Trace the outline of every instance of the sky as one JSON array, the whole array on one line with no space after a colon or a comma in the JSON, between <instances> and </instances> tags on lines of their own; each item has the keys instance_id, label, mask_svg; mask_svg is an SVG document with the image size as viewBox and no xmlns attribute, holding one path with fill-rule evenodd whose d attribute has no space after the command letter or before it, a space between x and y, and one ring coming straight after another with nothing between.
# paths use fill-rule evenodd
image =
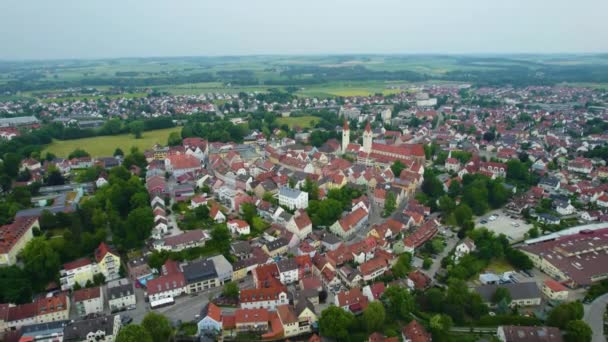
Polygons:
<instances>
[{"instance_id":1,"label":"sky","mask_svg":"<svg viewBox=\"0 0 608 342\"><path fill-rule=\"evenodd\" d=\"M41 59L143 57L294 54L420 54L585 53L608 52L608 1L603 0L302 0L17 0L2 0L0 15L0 59Z\"/></svg>"}]
</instances>

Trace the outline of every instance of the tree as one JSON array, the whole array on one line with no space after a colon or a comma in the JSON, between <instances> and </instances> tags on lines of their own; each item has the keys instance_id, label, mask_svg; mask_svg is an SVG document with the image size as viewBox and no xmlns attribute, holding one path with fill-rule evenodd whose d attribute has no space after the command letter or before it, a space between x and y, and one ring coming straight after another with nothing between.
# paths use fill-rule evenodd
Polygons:
<instances>
[{"instance_id":1,"label":"tree","mask_svg":"<svg viewBox=\"0 0 608 342\"><path fill-rule=\"evenodd\" d=\"M49 167L47 179L46 177L46 184L50 186L58 185L62 185L65 184L65 180L63 176L59 170L56 167L52 166L53 167Z\"/></svg>"},{"instance_id":2,"label":"tree","mask_svg":"<svg viewBox=\"0 0 608 342\"><path fill-rule=\"evenodd\" d=\"M151 232L154 222L154 217L150 207L142 207L130 211L127 217L126 224L128 228L124 243L126 247L130 248L142 245L144 240L148 238Z\"/></svg>"},{"instance_id":3,"label":"tree","mask_svg":"<svg viewBox=\"0 0 608 342\"><path fill-rule=\"evenodd\" d=\"M229 282L224 285L224 286L222 290L222 296L230 298L237 299L239 295L239 288L236 282Z\"/></svg>"},{"instance_id":4,"label":"tree","mask_svg":"<svg viewBox=\"0 0 608 342\"><path fill-rule=\"evenodd\" d=\"M394 267L392 269L393 275L397 278L402 278L406 276L411 269L411 259L412 257L410 253L402 253L404 254L400 255L398 260Z\"/></svg>"},{"instance_id":5,"label":"tree","mask_svg":"<svg viewBox=\"0 0 608 342\"><path fill-rule=\"evenodd\" d=\"M450 197L446 195L444 195L439 198L438 203L438 207L446 216L453 212L456 207L455 201Z\"/></svg>"},{"instance_id":6,"label":"tree","mask_svg":"<svg viewBox=\"0 0 608 342\"><path fill-rule=\"evenodd\" d=\"M510 303L511 301L511 295L508 289L503 287L498 287L495 291L491 298L493 303L497 304L503 301Z\"/></svg>"},{"instance_id":7,"label":"tree","mask_svg":"<svg viewBox=\"0 0 608 342\"><path fill-rule=\"evenodd\" d=\"M328 337L332 337L339 340L347 340L350 335L350 330L356 320L352 313L346 311L339 307L331 306L324 310L323 310L319 319L320 333L323 336Z\"/></svg>"},{"instance_id":8,"label":"tree","mask_svg":"<svg viewBox=\"0 0 608 342\"><path fill-rule=\"evenodd\" d=\"M592 340L593 332L591 328L590 328L588 324L581 320L573 320L568 322L566 326L566 330L565 341L568 342L589 342Z\"/></svg>"},{"instance_id":9,"label":"tree","mask_svg":"<svg viewBox=\"0 0 608 342\"><path fill-rule=\"evenodd\" d=\"M423 269L428 270L432 265L433 261L430 258L426 257L428 258L424 258L423 263Z\"/></svg>"},{"instance_id":10,"label":"tree","mask_svg":"<svg viewBox=\"0 0 608 342\"><path fill-rule=\"evenodd\" d=\"M124 156L124 153L122 149L118 148L116 148L113 154L113 156L117 157L118 156L122 156L120 157Z\"/></svg>"},{"instance_id":11,"label":"tree","mask_svg":"<svg viewBox=\"0 0 608 342\"><path fill-rule=\"evenodd\" d=\"M90 157L90 154L84 150L79 148L78 148L74 150L68 155L68 159Z\"/></svg>"},{"instance_id":12,"label":"tree","mask_svg":"<svg viewBox=\"0 0 608 342\"><path fill-rule=\"evenodd\" d=\"M32 288L31 281L28 273L17 266L11 266L9 267L0 267L0 303L14 303L18 304L31 302L32 292Z\"/></svg>"},{"instance_id":13,"label":"tree","mask_svg":"<svg viewBox=\"0 0 608 342\"><path fill-rule=\"evenodd\" d=\"M363 319L365 323L366 327L368 333L372 333L376 331L380 331L384 324L386 316L385 309L382 303L378 301L374 301L369 303L368 307L364 310L363 315Z\"/></svg>"},{"instance_id":14,"label":"tree","mask_svg":"<svg viewBox=\"0 0 608 342\"><path fill-rule=\"evenodd\" d=\"M397 160L391 165L391 171L392 171L395 178L396 178L400 177L401 171L405 169L405 166L401 161Z\"/></svg>"},{"instance_id":15,"label":"tree","mask_svg":"<svg viewBox=\"0 0 608 342\"><path fill-rule=\"evenodd\" d=\"M424 176L424 180L422 184L422 191L430 197L433 198L437 198L444 194L443 185L434 174L430 171L426 170Z\"/></svg>"},{"instance_id":16,"label":"tree","mask_svg":"<svg viewBox=\"0 0 608 342\"><path fill-rule=\"evenodd\" d=\"M557 306L550 312L547 320L547 324L551 326L557 327L561 329L565 329L569 321L579 320L583 318L584 312L583 305L578 301L575 302L563 303Z\"/></svg>"},{"instance_id":17,"label":"tree","mask_svg":"<svg viewBox=\"0 0 608 342\"><path fill-rule=\"evenodd\" d=\"M168 138L168 145L171 146L177 146L182 144L182 137L180 133L178 132L171 132Z\"/></svg>"},{"instance_id":18,"label":"tree","mask_svg":"<svg viewBox=\"0 0 608 342\"><path fill-rule=\"evenodd\" d=\"M240 209L242 213L242 219L246 221L251 225L253 221L253 218L257 216L257 209L255 205L251 203L245 203L241 204Z\"/></svg>"},{"instance_id":19,"label":"tree","mask_svg":"<svg viewBox=\"0 0 608 342\"><path fill-rule=\"evenodd\" d=\"M460 204L454 211L454 216L457 224L462 227L467 222L471 221L472 217L473 217L473 213L471 209L468 205L464 204Z\"/></svg>"},{"instance_id":20,"label":"tree","mask_svg":"<svg viewBox=\"0 0 608 342\"><path fill-rule=\"evenodd\" d=\"M383 213L385 217L389 216L396 208L396 198L394 193L389 191L386 194L385 202L384 207L384 213Z\"/></svg>"},{"instance_id":21,"label":"tree","mask_svg":"<svg viewBox=\"0 0 608 342\"><path fill-rule=\"evenodd\" d=\"M210 212L210 210L208 206L206 205L200 205L194 209L194 212L198 220L205 220L209 218Z\"/></svg>"},{"instance_id":22,"label":"tree","mask_svg":"<svg viewBox=\"0 0 608 342\"><path fill-rule=\"evenodd\" d=\"M131 122L128 126L130 134L131 132L135 137L136 139L140 139L144 130L144 122L139 120Z\"/></svg>"},{"instance_id":23,"label":"tree","mask_svg":"<svg viewBox=\"0 0 608 342\"><path fill-rule=\"evenodd\" d=\"M152 342L154 341L149 333L143 326L131 324L121 328L116 338L116 342Z\"/></svg>"},{"instance_id":24,"label":"tree","mask_svg":"<svg viewBox=\"0 0 608 342\"><path fill-rule=\"evenodd\" d=\"M430 322L430 327L433 334L437 334L442 335L448 332L453 325L453 322L450 316L443 314L438 314L431 317Z\"/></svg>"},{"instance_id":25,"label":"tree","mask_svg":"<svg viewBox=\"0 0 608 342\"><path fill-rule=\"evenodd\" d=\"M410 314L415 308L414 301L412 296L406 288L392 286L387 288L383 296L383 302L385 302L386 307L389 317L396 318L404 319L408 318Z\"/></svg>"},{"instance_id":26,"label":"tree","mask_svg":"<svg viewBox=\"0 0 608 342\"><path fill-rule=\"evenodd\" d=\"M23 261L25 270L29 273L33 281L36 286L43 287L50 281L54 279L61 265L60 256L43 237L36 237L29 241L21 252L20 257Z\"/></svg>"},{"instance_id":27,"label":"tree","mask_svg":"<svg viewBox=\"0 0 608 342\"><path fill-rule=\"evenodd\" d=\"M173 334L173 329L170 322L165 316L153 312L149 312L144 318L141 324L145 328L152 338L152 342L168 342Z\"/></svg>"},{"instance_id":28,"label":"tree","mask_svg":"<svg viewBox=\"0 0 608 342\"><path fill-rule=\"evenodd\" d=\"M10 178L16 178L19 172L19 167L21 159L19 155L15 153L6 153L1 160L3 160L2 164L5 174ZM3 187L4 191L7 189Z\"/></svg>"}]
</instances>

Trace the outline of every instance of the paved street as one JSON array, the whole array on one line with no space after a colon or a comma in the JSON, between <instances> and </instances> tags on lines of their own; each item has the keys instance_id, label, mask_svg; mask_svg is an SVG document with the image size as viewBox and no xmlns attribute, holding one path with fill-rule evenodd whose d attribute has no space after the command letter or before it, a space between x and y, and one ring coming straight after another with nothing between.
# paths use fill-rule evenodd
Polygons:
<instances>
[{"instance_id":1,"label":"paved street","mask_svg":"<svg viewBox=\"0 0 608 342\"><path fill-rule=\"evenodd\" d=\"M433 259L433 262L429 270L424 270L422 269L420 270L433 279L435 278L435 273L440 269L441 265L441 260L447 256L455 247L459 241L457 234L452 232L448 228L446 233L450 236L444 235L447 244L444 249L437 257Z\"/></svg>"},{"instance_id":2,"label":"paved street","mask_svg":"<svg viewBox=\"0 0 608 342\"><path fill-rule=\"evenodd\" d=\"M585 311L584 320L593 330L593 335L592 342L605 342L607 339L603 332L603 318L606 307L608 303L608 294L603 294L605 295L599 297L589 305L584 306Z\"/></svg>"}]
</instances>

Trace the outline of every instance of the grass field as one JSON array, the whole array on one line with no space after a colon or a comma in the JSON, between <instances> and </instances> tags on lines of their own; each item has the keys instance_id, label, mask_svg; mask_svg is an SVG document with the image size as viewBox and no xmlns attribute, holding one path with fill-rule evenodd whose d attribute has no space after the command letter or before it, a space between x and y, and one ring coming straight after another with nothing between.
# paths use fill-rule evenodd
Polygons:
<instances>
[{"instance_id":1,"label":"grass field","mask_svg":"<svg viewBox=\"0 0 608 342\"><path fill-rule=\"evenodd\" d=\"M92 157L112 156L116 148L121 148L126 154L133 147L137 147L142 151L149 149L156 143L166 145L170 133L182 131L180 127L171 128L144 132L141 139L135 139L132 134L126 134L114 136L104 136L63 141L57 140L47 146L42 152L50 152L60 157L66 157L77 148L85 149Z\"/></svg>"},{"instance_id":2,"label":"grass field","mask_svg":"<svg viewBox=\"0 0 608 342\"><path fill-rule=\"evenodd\" d=\"M301 117L282 117L277 119L277 123L280 125L287 124L291 129L296 126L303 128L312 128L315 124L319 122L319 118L312 116L303 116Z\"/></svg>"},{"instance_id":3,"label":"grass field","mask_svg":"<svg viewBox=\"0 0 608 342\"><path fill-rule=\"evenodd\" d=\"M497 274L500 274L508 271L512 271L514 269L513 268L507 261L503 260L496 260L489 264L487 268L487 269L492 271Z\"/></svg>"}]
</instances>

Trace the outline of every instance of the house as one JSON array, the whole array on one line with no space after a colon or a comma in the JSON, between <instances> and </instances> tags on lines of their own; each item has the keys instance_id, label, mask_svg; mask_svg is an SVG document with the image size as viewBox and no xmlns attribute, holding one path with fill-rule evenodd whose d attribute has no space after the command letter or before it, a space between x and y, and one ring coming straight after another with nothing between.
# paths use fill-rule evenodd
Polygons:
<instances>
[{"instance_id":1,"label":"house","mask_svg":"<svg viewBox=\"0 0 608 342\"><path fill-rule=\"evenodd\" d=\"M376 257L358 266L358 268L362 275L363 281L372 281L384 274L388 270L389 266L385 258L380 257Z\"/></svg>"},{"instance_id":2,"label":"house","mask_svg":"<svg viewBox=\"0 0 608 342\"><path fill-rule=\"evenodd\" d=\"M600 207L604 208L608 208L608 195L604 194L597 199L596 204Z\"/></svg>"},{"instance_id":3,"label":"house","mask_svg":"<svg viewBox=\"0 0 608 342\"><path fill-rule=\"evenodd\" d=\"M288 259L283 259L277 262L277 267L279 271L279 278L282 284L290 284L299 281L299 275L298 264L294 258L286 258Z\"/></svg>"},{"instance_id":4,"label":"house","mask_svg":"<svg viewBox=\"0 0 608 342\"><path fill-rule=\"evenodd\" d=\"M262 246L262 249L268 256L273 257L287 253L289 241L286 239L282 237L278 238L273 241L267 242Z\"/></svg>"},{"instance_id":5,"label":"house","mask_svg":"<svg viewBox=\"0 0 608 342\"><path fill-rule=\"evenodd\" d=\"M337 221L330 227L330 231L335 234L345 239L350 237L366 223L368 219L368 212L363 208L357 208L357 209L349 213Z\"/></svg>"},{"instance_id":6,"label":"house","mask_svg":"<svg viewBox=\"0 0 608 342\"><path fill-rule=\"evenodd\" d=\"M213 303L209 302L208 304L204 306L199 317L203 317L197 324L197 330L199 336L205 333L219 333L222 328L222 313L220 308Z\"/></svg>"},{"instance_id":7,"label":"house","mask_svg":"<svg viewBox=\"0 0 608 342\"><path fill-rule=\"evenodd\" d=\"M375 284L369 285L364 286L362 290L363 294L367 297L370 302L376 300L380 300L386 288L383 282L376 282Z\"/></svg>"},{"instance_id":8,"label":"house","mask_svg":"<svg viewBox=\"0 0 608 342\"><path fill-rule=\"evenodd\" d=\"M193 230L187 231L177 235L167 237L161 240L154 241L153 246L155 250L160 251L166 250L167 251L178 252L190 248L201 247L205 245L206 241L210 239L209 235L204 231L200 229Z\"/></svg>"},{"instance_id":9,"label":"house","mask_svg":"<svg viewBox=\"0 0 608 342\"><path fill-rule=\"evenodd\" d=\"M563 342L562 333L558 328L543 326L498 326L496 335L499 341L504 342Z\"/></svg>"},{"instance_id":10,"label":"house","mask_svg":"<svg viewBox=\"0 0 608 342\"><path fill-rule=\"evenodd\" d=\"M184 275L179 268L177 262L171 260L167 260L161 270L161 275L158 277L147 281L146 285L147 295L151 304L159 302L179 296L186 292L187 284Z\"/></svg>"},{"instance_id":11,"label":"house","mask_svg":"<svg viewBox=\"0 0 608 342\"><path fill-rule=\"evenodd\" d=\"M225 256L219 254L214 256L209 257L208 259L213 262L220 284L223 284L228 281L232 280L234 270L233 269L233 265L227 260Z\"/></svg>"},{"instance_id":12,"label":"house","mask_svg":"<svg viewBox=\"0 0 608 342\"><path fill-rule=\"evenodd\" d=\"M270 315L267 309L262 308L256 309L244 309L243 308L235 310L235 327L237 332L241 333L250 332L254 332L259 333L268 331L269 327Z\"/></svg>"},{"instance_id":13,"label":"house","mask_svg":"<svg viewBox=\"0 0 608 342\"><path fill-rule=\"evenodd\" d=\"M538 222L550 225L559 225L561 222L560 218L550 214L544 213L540 213L542 214L538 214L537 220Z\"/></svg>"},{"instance_id":14,"label":"house","mask_svg":"<svg viewBox=\"0 0 608 342\"><path fill-rule=\"evenodd\" d=\"M237 219L233 219L228 221L227 226L231 233L233 234L242 235L246 235L250 234L250 225L245 221Z\"/></svg>"},{"instance_id":15,"label":"house","mask_svg":"<svg viewBox=\"0 0 608 342\"><path fill-rule=\"evenodd\" d=\"M94 287L92 288L85 288L74 291L73 296L73 304L77 312L78 316L85 316L91 314L104 312L104 305L103 292L100 287Z\"/></svg>"},{"instance_id":16,"label":"house","mask_svg":"<svg viewBox=\"0 0 608 342\"><path fill-rule=\"evenodd\" d=\"M165 160L165 168L167 172L171 172L174 176L174 177L178 177L184 174L194 172L201 170L201 161L195 157L191 155L187 154L176 154L172 155L168 155Z\"/></svg>"},{"instance_id":17,"label":"house","mask_svg":"<svg viewBox=\"0 0 608 342\"><path fill-rule=\"evenodd\" d=\"M294 309L289 305L278 305L277 308L277 313L282 327L283 333L283 337L290 337L298 335L301 333L299 327L299 322L298 318L295 313Z\"/></svg>"},{"instance_id":18,"label":"house","mask_svg":"<svg viewBox=\"0 0 608 342\"><path fill-rule=\"evenodd\" d=\"M288 187L281 187L279 190L279 195L278 197L279 201L279 205L284 206L292 210L295 209L306 209L308 206L308 193L297 189L293 189Z\"/></svg>"},{"instance_id":19,"label":"house","mask_svg":"<svg viewBox=\"0 0 608 342\"><path fill-rule=\"evenodd\" d=\"M480 171L483 171L492 175L491 179L492 178L497 178L499 177L504 178L506 177L507 165L503 163L491 162L484 162L480 163Z\"/></svg>"},{"instance_id":20,"label":"house","mask_svg":"<svg viewBox=\"0 0 608 342\"><path fill-rule=\"evenodd\" d=\"M222 223L225 222L226 218L226 217L222 212L220 209L219 205L215 204L214 203L211 207L209 217L218 223Z\"/></svg>"},{"instance_id":21,"label":"house","mask_svg":"<svg viewBox=\"0 0 608 342\"><path fill-rule=\"evenodd\" d=\"M444 166L446 170L446 171L450 171L457 172L460 170L461 166L461 165L458 159L449 157L451 158L449 158L446 159Z\"/></svg>"},{"instance_id":22,"label":"house","mask_svg":"<svg viewBox=\"0 0 608 342\"><path fill-rule=\"evenodd\" d=\"M0 328L4 335L3 338L7 341L16 341L13 337L19 338L20 337L19 342L28 341L53 341L54 339L57 341L63 341L64 326L70 321L56 321L54 322L42 323L23 326L17 331L11 331L5 332L1 325Z\"/></svg>"},{"instance_id":23,"label":"house","mask_svg":"<svg viewBox=\"0 0 608 342\"><path fill-rule=\"evenodd\" d=\"M104 276L106 281L113 280L120 278L119 271L120 273L120 268L121 260L118 254L112 249L104 242L102 242L95 251L95 257L99 270Z\"/></svg>"},{"instance_id":24,"label":"house","mask_svg":"<svg viewBox=\"0 0 608 342\"><path fill-rule=\"evenodd\" d=\"M474 251L475 251L476 247L474 241L468 237L464 239L455 247L454 257L455 261L457 261L462 257Z\"/></svg>"},{"instance_id":25,"label":"house","mask_svg":"<svg viewBox=\"0 0 608 342\"><path fill-rule=\"evenodd\" d=\"M16 263L17 255L22 251L25 246L33 237L33 228L40 228L37 217L23 217L17 217L13 223L1 226L0 227L0 267L13 265Z\"/></svg>"},{"instance_id":26,"label":"house","mask_svg":"<svg viewBox=\"0 0 608 342\"><path fill-rule=\"evenodd\" d=\"M547 191L556 191L558 190L560 186L560 182L559 178L550 176L546 176L548 177L542 177L537 185Z\"/></svg>"},{"instance_id":27,"label":"house","mask_svg":"<svg viewBox=\"0 0 608 342\"><path fill-rule=\"evenodd\" d=\"M149 279L153 277L152 269L149 266L146 258L142 257L135 257L137 258L130 259L127 264L128 275L133 283L137 282L144 283Z\"/></svg>"},{"instance_id":28,"label":"house","mask_svg":"<svg viewBox=\"0 0 608 342\"><path fill-rule=\"evenodd\" d=\"M368 299L362 292L360 288L356 287L348 291L341 291L336 294L334 301L335 305L345 310L350 311L354 313L360 313L367 308L368 304Z\"/></svg>"},{"instance_id":29,"label":"house","mask_svg":"<svg viewBox=\"0 0 608 342\"><path fill-rule=\"evenodd\" d=\"M136 306L136 298L133 285L129 280L125 278L121 278L107 283L107 295L108 305L109 309L113 312L122 310Z\"/></svg>"},{"instance_id":30,"label":"house","mask_svg":"<svg viewBox=\"0 0 608 342\"><path fill-rule=\"evenodd\" d=\"M84 341L88 342L92 341L99 342L111 342L115 341L121 326L121 322L120 315L102 315L75 321L70 321L64 326L63 333L63 342L69 342Z\"/></svg>"},{"instance_id":31,"label":"house","mask_svg":"<svg viewBox=\"0 0 608 342\"><path fill-rule=\"evenodd\" d=\"M240 292L240 307L244 309L256 309L263 308L271 311L275 311L277 306L287 304L289 303L286 290L282 287L274 286L276 287L252 289L242 289Z\"/></svg>"},{"instance_id":32,"label":"house","mask_svg":"<svg viewBox=\"0 0 608 342\"><path fill-rule=\"evenodd\" d=\"M251 258L252 254L252 248L249 242L247 241L236 241L231 244L230 248L231 254L235 256L238 260L242 260Z\"/></svg>"},{"instance_id":33,"label":"house","mask_svg":"<svg viewBox=\"0 0 608 342\"><path fill-rule=\"evenodd\" d=\"M62 293L55 295L48 294L46 297L40 298L35 302L37 310L36 311L37 315L35 320L39 323L44 323L65 320L69 319L70 301L66 294Z\"/></svg>"},{"instance_id":34,"label":"house","mask_svg":"<svg viewBox=\"0 0 608 342\"><path fill-rule=\"evenodd\" d=\"M474 289L481 296L485 303L492 303L492 297L498 288L504 288L509 291L511 298L510 306L536 306L541 304L541 293L536 283L534 282L524 282L522 283L510 283L498 285L496 284L492 284L482 285Z\"/></svg>"},{"instance_id":35,"label":"house","mask_svg":"<svg viewBox=\"0 0 608 342\"><path fill-rule=\"evenodd\" d=\"M298 209L295 213L291 218L286 225L286 229L294 234L301 240L302 240L307 236L312 233L312 223L310 218L307 213L304 209Z\"/></svg>"},{"instance_id":36,"label":"house","mask_svg":"<svg viewBox=\"0 0 608 342\"><path fill-rule=\"evenodd\" d=\"M318 317L315 312L315 308L313 303L307 299L299 300L295 306L295 312L298 322L298 329L300 334L307 333L312 331L313 324L317 323Z\"/></svg>"},{"instance_id":37,"label":"house","mask_svg":"<svg viewBox=\"0 0 608 342\"><path fill-rule=\"evenodd\" d=\"M568 298L568 290L565 286L558 282L552 279L548 279L543 282L542 293L548 298L552 300L561 301L566 301Z\"/></svg>"},{"instance_id":38,"label":"house","mask_svg":"<svg viewBox=\"0 0 608 342\"><path fill-rule=\"evenodd\" d=\"M578 157L573 160L569 161L567 167L568 171L584 174L590 174L593 169L593 165L591 161L590 160L585 158Z\"/></svg>"},{"instance_id":39,"label":"house","mask_svg":"<svg viewBox=\"0 0 608 342\"><path fill-rule=\"evenodd\" d=\"M431 334L416 320L414 319L404 327L403 327L401 331L402 339L405 342L431 342L432 338Z\"/></svg>"}]
</instances>

